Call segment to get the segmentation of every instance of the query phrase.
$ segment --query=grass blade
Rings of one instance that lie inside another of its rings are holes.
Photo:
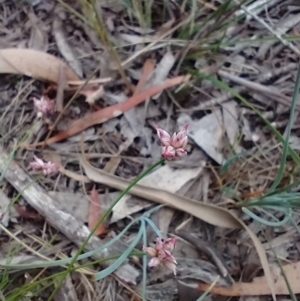
[[[112,273],[119,268],[122,263],[126,260],[137,244],[141,238],[143,233],[143,227],[145,227],[144,223],[145,223],[142,219],[141,221],[141,225],[138,233],[135,238],[128,247],[118,259],[111,265],[107,268],[103,270],[95,275],[95,281],[100,280],[106,277]]]
[[[296,80],[296,84],[294,89],[291,107],[290,111],[290,115],[286,131],[286,135],[285,140],[283,143],[283,152],[278,173],[277,176],[269,190],[270,192],[275,190],[280,182],[283,176],[289,145],[289,140],[292,127],[294,121],[294,117],[295,109],[296,107],[299,94],[300,84],[300,63],[299,61],[298,71]]]

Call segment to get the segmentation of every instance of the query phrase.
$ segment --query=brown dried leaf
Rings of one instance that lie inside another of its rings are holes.
[[[30,211],[26,211],[28,210],[24,207],[19,205],[20,204],[15,204],[14,207],[21,218],[29,219],[33,219],[38,220],[36,219],[41,219],[41,216],[37,213]]]
[[[17,74],[29,76],[33,78],[50,82],[55,83],[59,83],[59,74],[60,66],[64,66],[63,67],[67,81],[78,81],[79,79],[77,75],[62,61],[54,56],[37,50],[29,49],[25,49],[9,48],[0,50],[0,74]]]
[[[103,213],[102,214],[102,209],[99,200],[99,196],[97,191],[94,186],[90,194],[90,203],[89,210],[88,225],[90,230],[92,231],[101,217]],[[97,228],[94,233],[94,235],[98,236],[106,232],[105,223],[101,223]]]
[[[154,187],[149,187],[148,185],[136,184],[130,191],[129,193],[146,199],[152,201],[168,205],[169,206],[193,215],[207,222],[220,227],[237,228],[241,227],[239,223],[233,215],[227,210],[212,204],[205,204],[201,202],[186,198],[177,194],[168,191],[163,189],[158,189]],[[128,186],[130,182],[122,178],[105,172],[90,165],[82,155],[80,161],[88,178],[97,183],[101,183],[120,190],[124,190]]]
[[[230,287],[215,287],[210,291],[214,294],[225,296],[250,296],[267,295],[271,295],[272,293],[268,285],[268,281],[265,276],[254,278],[253,282],[249,283],[239,282],[235,283]],[[300,288],[299,284],[300,280],[300,262],[298,262],[282,266],[294,294],[300,294]],[[275,295],[289,295],[289,291],[283,276],[281,275],[277,280],[274,285]],[[198,288],[202,291],[206,290],[209,285],[205,284],[200,284]]]

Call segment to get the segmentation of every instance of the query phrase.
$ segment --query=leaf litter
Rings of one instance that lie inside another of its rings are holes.
[[[274,239],[288,230],[284,227],[275,230],[259,225],[233,205],[237,201],[227,197],[227,187],[244,200],[265,190],[276,176],[276,167],[279,163],[281,150],[268,129],[253,112],[210,79],[215,76],[248,99],[278,130],[285,132],[298,58],[295,48],[299,26],[299,15],[296,2],[283,0],[245,3],[246,9],[255,13],[256,17],[233,5],[215,24],[209,23],[197,33],[185,36],[192,29],[185,26],[191,21],[190,16],[195,13],[197,26],[223,3],[223,9],[227,9],[224,1],[214,1],[210,4],[199,1],[196,11],[191,12],[189,5],[169,4],[162,24],[156,20],[145,30],[138,26],[140,18],[135,10],[130,12],[137,21],[131,24],[131,18],[123,18],[129,11],[113,6],[101,8],[109,33],[116,44],[121,63],[132,87],[128,89],[118,74],[117,65],[110,57],[96,33],[81,20],[59,5],[53,11],[53,1],[39,3],[27,9],[14,24],[9,18],[2,25],[4,37],[1,41],[0,72],[3,79],[0,92],[3,106],[1,137],[6,150],[12,150],[15,141],[23,141],[23,147],[16,152],[16,161],[26,170],[33,152],[46,160],[47,150],[59,152],[60,172],[56,177],[38,180],[39,185],[52,193],[58,208],[76,217],[82,223],[88,223],[90,212],[106,208],[116,197],[117,191],[125,187],[129,181],[158,158],[158,146],[151,124],[163,121],[166,126],[175,130],[188,120],[190,124],[188,156],[179,162],[171,162],[155,171],[125,196],[110,218],[105,239],[119,232],[126,225],[128,217],[132,217],[156,203],[166,204],[153,219],[166,236],[173,235],[178,225],[189,230],[204,241],[208,240],[219,249],[229,265],[229,272],[236,281],[231,287],[217,290],[222,283],[222,278],[212,290],[214,294],[224,294],[232,289],[234,296],[247,295],[240,288],[247,288],[247,294],[270,295],[288,293],[277,288],[283,280],[275,281],[269,265],[274,259],[260,231],[265,231]],[[43,120],[31,131],[35,119],[31,98],[48,94],[58,102],[58,111],[63,113],[61,121],[49,139],[45,138],[53,123],[48,124]],[[148,290],[149,300],[165,300],[172,300],[178,291],[176,282],[171,278],[161,284],[149,273]],[[187,264],[179,267],[182,282],[185,272],[192,267],[194,272],[189,275],[200,289],[214,282],[218,273],[209,265],[204,278],[204,265],[197,266],[196,262]],[[282,260],[299,262],[295,249],[288,244],[283,244],[279,250]],[[86,196],[84,191],[93,191],[94,184],[101,203],[96,209]],[[66,104],[100,64],[102,66],[64,112]],[[6,180],[1,190],[12,200],[18,193]],[[292,145],[296,145],[300,122],[296,118],[293,126]],[[288,161],[282,184],[287,183],[294,165]],[[30,199],[17,199],[18,208],[30,207]],[[223,33],[216,27],[226,20],[231,22]],[[54,25],[45,16],[59,11]],[[232,14],[243,16],[239,25],[231,20]],[[31,22],[22,34],[20,20]],[[9,14],[13,16],[19,8],[12,6],[7,7]],[[79,144],[84,139],[84,155],[80,157]],[[287,279],[298,278],[288,268]],[[65,1],[75,6],[81,12],[78,1]],[[161,13],[159,4],[153,3],[151,8]],[[109,95],[120,99],[114,103],[109,102]],[[26,220],[26,216],[15,218],[21,224]],[[179,60],[181,65],[180,76],[176,78]],[[3,221],[11,228],[8,214]],[[264,26],[260,20],[266,20],[273,26]],[[279,220],[283,217],[281,213],[273,212]],[[132,232],[123,242],[129,243]],[[264,276],[257,272],[263,267]],[[133,274],[137,275],[142,272],[135,269]],[[205,80],[200,80],[200,74],[205,75]],[[186,249],[193,248],[182,242]],[[183,19],[177,20],[180,11]],[[27,132],[27,140],[21,140]],[[298,223],[297,214],[292,217]],[[28,81],[28,76],[36,81]],[[239,252],[234,244],[239,244]],[[258,213],[265,218],[263,211]]]

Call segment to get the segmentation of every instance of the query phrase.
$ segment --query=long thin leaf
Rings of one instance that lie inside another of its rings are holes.
[[[240,224],[236,220],[234,216],[227,210],[212,204],[209,204],[193,200],[168,191],[140,184],[137,184],[133,187],[132,187],[129,193],[158,203],[164,204],[188,213],[197,217],[211,224],[218,226],[232,228],[239,228]],[[100,169],[95,168],[89,164],[83,156],[82,156],[80,161],[88,178],[98,183],[101,183],[122,191],[130,184],[130,182],[122,178],[108,173]]]
[[[137,244],[141,238],[143,233],[143,227],[145,227],[145,223],[144,220],[141,220],[141,225],[138,233],[137,234],[135,238],[128,247],[118,259],[111,265],[107,268],[103,270],[95,275],[95,281],[100,280],[106,277],[112,273],[118,268],[119,268],[122,263],[126,260]]]
[[[299,95],[300,83],[300,61],[299,63],[297,76],[296,83],[293,94],[292,102],[289,119],[286,131],[286,135],[285,140],[283,144],[284,145],[283,149],[283,153],[281,158],[280,165],[277,175],[277,176],[269,190],[271,192],[275,190],[279,184],[282,179],[285,168],[286,160],[288,152],[289,146],[290,135],[292,127],[294,120],[294,115]]]
[[[154,231],[158,237],[162,237],[162,236],[161,232],[158,228],[153,222],[152,220],[147,217],[144,218],[145,220]]]
[[[146,293],[147,287],[147,255],[144,255],[143,258],[143,270],[142,287],[142,293],[143,301],[147,301],[146,300],[147,291]],[[143,228],[143,245],[146,246],[148,245],[147,240],[147,233],[145,225]],[[145,220],[148,218],[146,217],[143,219]]]

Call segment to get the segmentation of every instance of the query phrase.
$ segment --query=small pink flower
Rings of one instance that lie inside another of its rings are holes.
[[[45,176],[52,174],[58,171],[60,167],[58,164],[50,162],[45,162],[39,158],[35,156],[34,155],[34,160],[36,161],[30,162],[30,166],[31,166],[33,170],[37,171],[41,171],[43,172]]]
[[[170,270],[176,275],[176,263],[177,265],[176,259],[172,256],[171,252],[174,250],[176,243],[176,238],[170,238],[165,241],[164,242],[161,238],[157,237],[155,247],[145,247],[144,245],[143,250],[151,257],[152,257],[148,265],[149,267],[153,267],[161,265]]]
[[[174,133],[171,139],[171,144],[175,149],[179,148],[183,148],[184,149],[187,145],[188,142],[187,131],[189,125],[187,123],[184,127],[178,134]]]
[[[176,157],[176,150],[171,146],[164,146],[162,147],[161,156],[166,159],[170,159],[170,160]]]
[[[176,238],[172,237],[174,238],[169,238],[165,240],[164,244],[164,248],[170,252],[171,252],[175,249],[176,243]]]
[[[181,158],[187,154],[187,153],[183,148],[180,148],[176,149],[176,156],[179,158]]]
[[[157,133],[158,137],[164,146],[169,146],[170,144],[170,135],[164,130],[155,125],[154,124],[156,131],[157,129]]]
[[[159,266],[161,262],[159,258],[155,257],[151,258],[151,259],[148,264],[149,267],[152,267]]]
[[[43,96],[39,99],[38,99],[34,97],[33,96],[34,106],[37,112],[37,117],[40,118],[48,115],[51,113],[54,106],[54,101],[50,100],[47,96]]]
[[[155,248],[149,247],[143,247],[143,250],[151,257],[155,257],[157,254],[157,250]]]
[[[155,125],[154,126],[157,131],[157,134],[159,139],[163,145],[161,154],[163,158],[170,160],[177,158],[180,158],[186,155],[187,153],[185,150],[186,147],[188,142],[187,131],[189,125],[187,123],[182,130],[178,133],[179,134],[174,133],[171,138],[170,136],[167,132]]]

